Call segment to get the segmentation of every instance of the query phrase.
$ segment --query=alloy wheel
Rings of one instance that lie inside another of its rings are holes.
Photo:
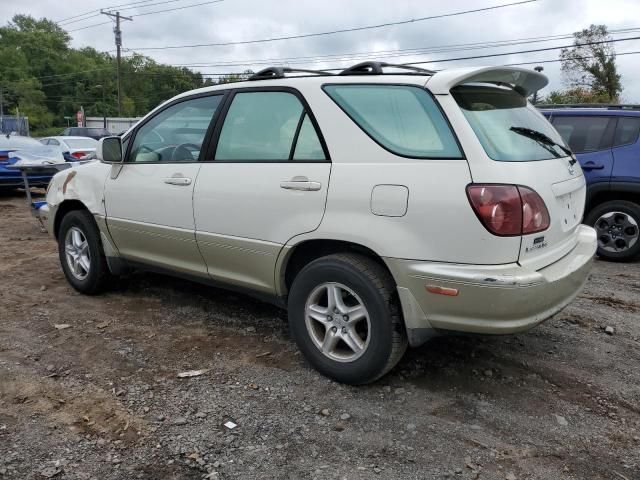
[[[363,302],[355,292],[343,284],[331,282],[327,282],[320,285],[313,290],[307,300],[305,308],[305,322],[308,334],[317,348],[327,357],[338,362],[350,362],[354,361],[363,355],[370,343],[371,329],[369,314]]]
[[[626,213],[614,211],[605,213],[596,221],[594,226],[597,232],[599,247],[603,250],[610,252],[617,253],[625,251],[633,247],[638,241],[640,236],[640,232],[637,221],[631,216]]]
[[[78,227],[71,227],[67,232],[65,236],[65,257],[71,273],[77,280],[84,280],[89,274],[91,262],[89,247],[85,234]]]

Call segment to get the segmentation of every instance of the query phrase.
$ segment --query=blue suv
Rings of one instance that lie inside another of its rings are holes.
[[[599,244],[598,255],[602,258],[617,261],[627,261],[640,256],[640,106],[624,105],[564,105],[558,106],[546,105],[540,107],[542,113],[549,119],[579,160],[587,181],[587,199],[584,222],[597,230]]]

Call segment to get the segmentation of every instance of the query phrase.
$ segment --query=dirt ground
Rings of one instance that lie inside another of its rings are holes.
[[[528,334],[500,337],[442,337],[407,353],[397,368],[377,383],[366,387],[344,387],[319,375],[307,365],[288,336],[285,312],[244,296],[158,275],[134,274],[109,294],[93,297],[81,296],[68,286],[59,267],[55,242],[32,220],[20,193],[0,197],[0,479],[364,479],[379,478],[402,479],[640,479],[640,265],[597,262],[585,291],[565,310]],[[194,369],[209,369],[202,376],[178,379],[177,373]],[[223,425],[230,420],[237,425],[233,430]],[[612,336],[604,332],[606,326],[615,328]]]

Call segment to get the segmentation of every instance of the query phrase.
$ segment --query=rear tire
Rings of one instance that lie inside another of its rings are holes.
[[[633,202],[622,200],[615,200],[602,203],[591,210],[585,217],[585,223],[595,228],[598,236],[598,248],[597,253],[600,258],[612,261],[624,262],[632,260],[640,256],[640,205]]]
[[[372,382],[383,376],[395,366],[406,350],[407,340],[403,325],[394,281],[388,271],[378,263],[366,256],[357,254],[334,254],[317,259],[304,267],[296,277],[291,288],[288,301],[289,321],[291,333],[298,346],[309,362],[322,374],[339,382],[350,384],[363,384]]]
[[[100,238],[99,230],[92,215],[87,210],[73,210],[66,214],[61,221],[58,237],[58,246],[60,263],[67,280],[73,288],[82,293],[92,295],[104,291],[109,285],[113,278],[108,267]]]

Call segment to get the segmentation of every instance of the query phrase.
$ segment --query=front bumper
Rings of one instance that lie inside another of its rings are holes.
[[[557,313],[575,298],[587,280],[597,246],[596,234],[592,228],[584,225],[578,228],[576,246],[566,255],[551,265],[536,271],[514,264],[489,266],[450,264],[393,259],[385,259],[397,283],[410,343],[414,345],[421,343],[439,330],[487,334],[510,334],[525,331],[535,326]],[[457,296],[448,296],[426,292],[426,286],[444,287],[449,294],[457,291]]]

